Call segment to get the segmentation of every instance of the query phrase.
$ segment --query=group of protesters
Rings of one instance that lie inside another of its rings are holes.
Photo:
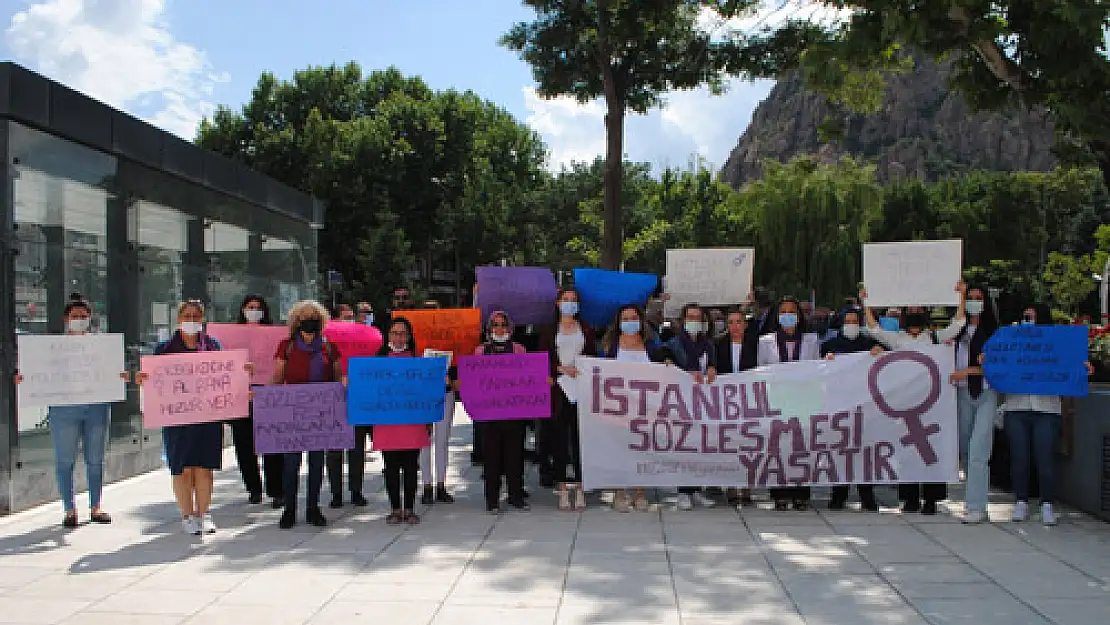
[[[674,319],[662,318],[665,295],[620,306],[606,327],[592,327],[582,319],[580,295],[573,287],[559,289],[548,324],[518,328],[508,313],[495,307],[484,321],[483,338],[475,355],[547,352],[550,362],[551,416],[533,421],[518,419],[475,423],[472,462],[483,466],[485,509],[492,514],[530,508],[525,476],[529,457],[538,467],[540,487],[556,491],[559,511],[577,512],[586,508],[578,407],[556,380],[577,377],[582,357],[671,366],[689,373],[696,384],[711,383],[719,376],[775,364],[835,358],[843,354],[912,349],[923,342],[954,346],[955,366],[949,382],[956,386],[960,465],[966,483],[963,522],[985,523],[993,436],[1000,415],[1010,446],[1015,522],[1028,519],[1030,466],[1035,464],[1040,493],[1040,520],[1054,525],[1054,446],[1061,428],[1061,400],[1058,396],[998,394],[983,378],[983,346],[1000,324],[983,288],[959,283],[959,302],[949,320],[939,324],[925,307],[890,309],[877,316],[867,305],[866,290],[845,299],[843,306],[815,323],[812,304],[787,295],[776,299],[762,287],[736,306],[707,308],[687,302]],[[363,492],[368,439],[382,454],[390,525],[421,523],[415,503],[422,482],[421,505],[453,504],[447,474],[454,403],[460,387],[454,366],[443,381],[448,405],[443,419],[433,424],[357,426],[353,449],[256,455],[251,416],[230,422],[238,463],[250,504],[261,504],[267,495],[285,530],[297,524],[302,461],[308,456],[303,521],[318,527],[328,524],[319,504],[324,473],[328,472],[332,509],[344,506],[343,474],[348,476],[349,503],[359,507],[370,504]],[[317,301],[299,301],[285,313],[290,334],[276,348],[273,384],[346,382],[339,346],[326,339],[323,328],[332,320],[377,326],[384,336],[378,357],[419,357],[423,355],[405,310],[439,306],[434,300],[417,307],[407,289],[397,289],[389,312],[377,317],[369,303],[336,306],[332,312]],[[222,467],[224,422],[212,422],[164,427],[163,440],[183,531],[197,536],[218,531],[210,511],[215,471]],[[79,443],[84,448],[91,522],[112,522],[101,502],[108,405],[50,407],[49,418],[65,527],[78,526],[73,477]],[[154,349],[156,355],[221,350],[221,344],[205,332],[206,308],[199,300],[187,300],[178,305],[174,334]],[[754,506],[763,495],[746,488],[707,489],[695,484],[679,487],[675,506],[682,511],[725,504],[740,507]],[[899,484],[903,513],[936,514],[947,493],[947,484]],[[652,510],[663,502],[652,501],[647,488],[617,489],[598,498],[620,513]],[[813,504],[809,486],[772,487],[766,495],[776,511],[807,511]],[[243,324],[274,324],[274,316],[265,298],[252,294],[243,298],[237,321]],[[91,304],[76,294],[64,310],[67,334],[88,334]],[[1047,306],[1029,302],[1017,324],[1052,324]],[[876,512],[881,509],[872,485],[857,484],[861,510]],[[827,507],[834,510],[846,509],[851,487],[834,486]],[[148,378],[139,372],[133,382],[142,385]]]

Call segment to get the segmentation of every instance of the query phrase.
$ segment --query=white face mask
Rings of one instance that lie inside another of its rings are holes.
[[[179,325],[179,330],[183,335],[190,336],[198,336],[203,330],[203,323],[199,322],[181,322]]]
[[[504,343],[510,340],[510,334],[492,334],[491,337],[494,342],[500,343]]]
[[[74,334],[82,334],[88,332],[90,325],[90,320],[86,318],[84,319],[72,319],[67,322],[67,332]]]
[[[984,309],[984,302],[981,300],[966,300],[966,313],[973,316],[982,314]]]
[[[857,324],[846,324],[842,326],[841,333],[844,337],[850,340],[854,340],[860,336],[860,326]]]
[[[400,353],[406,351],[406,345],[397,346],[391,343],[389,345],[391,352],[396,353]]]
[[[259,323],[263,320],[264,316],[264,311],[260,310],[245,310],[244,315],[245,319],[250,323]]]

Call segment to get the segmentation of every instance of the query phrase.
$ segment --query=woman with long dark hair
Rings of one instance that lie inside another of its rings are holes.
[[[246,418],[234,419],[229,421],[239,469],[251,503],[258,504],[262,502],[263,494],[263,472],[265,477],[265,494],[271,498],[273,508],[279,509],[284,506],[282,454],[267,454],[263,456],[261,473],[255,446],[253,411],[253,402],[250,403],[250,415]],[[237,322],[246,325],[272,325],[273,321],[269,305],[261,295],[249,294],[242,299]]]

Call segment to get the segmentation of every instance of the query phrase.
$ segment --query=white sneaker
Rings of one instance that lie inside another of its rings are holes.
[[[183,532],[190,535],[201,535],[201,530],[200,524],[196,517],[188,516],[182,519],[181,523]]]
[[[979,524],[987,521],[987,516],[985,512],[979,511],[967,511],[961,523],[968,524]]]
[[[213,534],[217,531],[217,527],[213,521],[210,514],[206,514],[201,517],[199,523],[200,531],[205,534]]]
[[[1028,504],[1024,501],[1019,501],[1015,503],[1011,518],[1013,522],[1025,522],[1028,518]]]
[[[704,493],[699,491],[693,494],[693,501],[699,506],[707,508],[712,508],[716,506],[716,500]]]
[[[677,509],[684,511],[688,511],[692,510],[694,505],[691,496],[688,494],[682,493],[678,495],[677,502]]]
[[[1047,526],[1055,526],[1057,523],[1057,518],[1055,514],[1051,503],[1043,503],[1041,507],[1041,515],[1042,523]]]

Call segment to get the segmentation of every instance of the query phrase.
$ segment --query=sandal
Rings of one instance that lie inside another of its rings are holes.
[[[420,524],[421,520],[419,516],[414,512],[408,511],[404,516],[404,520],[408,525],[412,526]]]
[[[572,488],[575,492],[574,506],[574,510],[580,512],[585,510],[586,508],[585,492],[581,484],[577,484]]]
[[[78,528],[78,517],[76,511],[72,511],[66,513],[63,519],[63,527],[70,529]]]
[[[560,483],[558,486],[558,509],[561,511],[570,511],[572,508],[570,498],[570,492],[566,483]]]
[[[95,523],[100,524],[110,524],[112,520],[111,516],[107,513],[101,510],[97,510],[90,513],[90,520]]]
[[[391,512],[386,518],[387,525],[400,525],[404,521],[404,517],[402,512],[400,510]]]

